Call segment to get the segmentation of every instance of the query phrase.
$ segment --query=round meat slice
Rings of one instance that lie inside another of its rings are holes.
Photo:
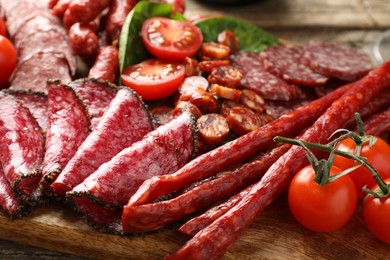
[[[17,67],[11,79],[11,84],[10,89],[40,92],[47,94],[47,90],[46,86],[47,80],[52,79],[58,79],[64,82],[70,82],[72,78],[70,72],[67,60],[62,53],[52,52],[38,52],[22,62]]]
[[[28,34],[25,38],[18,42],[17,49],[19,63],[35,54],[39,52],[56,52],[63,53],[67,60],[71,69],[72,67],[72,74],[76,73],[75,72],[76,66],[76,59],[73,53],[67,38],[63,33],[55,29],[53,29],[46,31],[38,31],[33,34]]]
[[[206,114],[197,119],[197,125],[200,139],[209,145],[217,145],[221,143],[228,135],[230,130],[227,121],[225,117],[219,114],[215,113],[209,113],[211,114]]]
[[[324,85],[327,82],[328,78],[322,75],[315,72],[308,66],[302,62],[303,47],[299,46],[295,46],[277,45],[268,48],[260,54],[260,58],[263,62],[265,69],[271,73],[290,83],[299,85],[312,87]]]
[[[328,77],[336,78],[347,81],[353,81],[358,79],[368,73],[373,67],[371,59],[364,51],[334,44],[329,42],[319,41],[311,41],[304,46],[303,61],[307,63],[313,70]]]

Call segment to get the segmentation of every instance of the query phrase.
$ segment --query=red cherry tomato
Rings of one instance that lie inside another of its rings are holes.
[[[355,210],[357,203],[357,195],[355,187],[350,177],[346,175],[327,184],[322,186],[314,181],[315,173],[311,165],[305,167],[296,174],[289,187],[288,194],[288,204],[293,215],[298,222],[310,230],[318,232],[329,232],[336,231],[347,223],[351,218]],[[332,166],[330,175],[333,175],[341,171],[339,168]]]
[[[390,214],[390,194],[383,198],[376,198],[370,195],[364,200],[364,218],[370,232],[376,237],[386,243],[390,245],[390,220],[389,222]],[[390,178],[383,180],[390,185]],[[378,185],[376,185],[370,190],[374,190],[378,188]]]
[[[3,37],[7,37],[7,31],[6,26],[4,20],[0,18],[0,35],[5,36]]]
[[[370,148],[368,143],[365,143],[362,148],[361,156],[366,157],[368,162],[377,170],[382,179],[390,178],[390,146],[384,141],[376,136],[377,140],[376,143]],[[366,194],[361,190],[366,184],[368,188],[375,185],[375,181],[368,169],[362,166],[348,174],[350,175],[356,186],[359,198],[364,198]],[[338,167],[343,170],[353,167],[355,164],[353,160],[335,154],[334,165]],[[338,144],[337,149],[346,152],[355,153],[356,147],[355,142],[351,139],[344,139]]]
[[[185,69],[182,63],[165,61],[157,59],[149,59],[139,64],[127,67],[123,70],[121,78],[124,85],[136,91],[144,100],[154,100],[164,98],[172,95],[183,81],[185,77]]]
[[[203,38],[201,31],[194,25],[189,22],[175,20],[162,17],[153,17],[146,20],[143,24],[141,32],[143,42],[148,51],[155,56],[162,59],[180,61],[192,56],[196,53],[202,44]]]
[[[13,45],[8,38],[5,37],[0,35],[0,66],[1,70],[0,77],[0,84],[2,84],[6,83],[16,67],[17,57],[16,51]]]

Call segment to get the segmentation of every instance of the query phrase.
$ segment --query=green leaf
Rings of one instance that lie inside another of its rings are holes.
[[[146,49],[143,44],[141,36],[141,29],[144,21],[151,17],[170,17],[172,12],[172,5],[163,3],[157,3],[145,1],[140,1],[133,9],[128,15],[125,21],[121,32],[119,44],[119,58],[120,72],[128,66],[136,64],[141,62],[147,59],[152,57],[150,53]]]
[[[230,17],[209,17],[195,22],[195,25],[199,27],[203,34],[204,42],[217,41],[218,34],[225,30],[230,30],[238,37],[241,50],[259,52],[270,46],[279,44],[279,40],[277,38],[253,24],[246,21]]]

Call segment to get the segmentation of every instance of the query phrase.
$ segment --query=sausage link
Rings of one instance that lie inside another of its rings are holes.
[[[180,249],[164,259],[182,259],[185,255],[188,259],[201,258],[212,256],[218,259],[222,257],[231,245],[235,242],[242,231],[247,227],[262,213],[265,208],[286,191],[291,180],[296,172],[304,166],[307,162],[306,154],[305,150],[298,146],[294,146],[281,156],[267,171],[260,181],[248,188],[249,193],[235,206],[208,226],[199,232]],[[346,92],[329,107],[302,136],[301,140],[311,142],[322,143],[326,142],[333,132],[337,130],[363,106],[369,102],[383,89],[390,88],[390,76],[388,72],[390,69],[390,60],[379,67],[370,72],[369,75],[358,81],[347,85],[350,89]],[[224,236],[223,240],[217,239]]]
[[[109,7],[111,0],[98,0],[100,1],[92,0],[72,0],[64,14],[63,18],[64,28],[68,29],[75,23],[87,24],[95,19],[105,8]]]
[[[82,57],[95,57],[99,50],[99,38],[95,33],[90,27],[86,25],[82,25],[79,23],[75,23],[70,27],[69,32],[69,41],[74,53]]]
[[[245,89],[241,91],[240,100],[241,103],[246,107],[258,113],[260,113],[264,112],[265,108],[265,102],[263,98],[255,92],[251,90],[247,90]]]
[[[230,66],[220,66],[212,69],[210,75],[208,76],[208,80],[210,84],[216,83],[227,87],[237,88],[240,86],[240,82],[243,76],[242,72],[238,69],[234,67]]]
[[[119,71],[118,50],[116,47],[109,45],[110,46],[105,46],[100,49],[98,53],[94,64],[89,72],[88,78],[94,78],[106,80],[112,83],[116,83],[118,73]]]
[[[364,121],[364,128],[366,133],[370,135],[379,136],[383,136],[388,133],[390,132],[390,107],[385,110],[370,117],[368,119]]]
[[[105,31],[110,42],[115,42],[119,40],[121,29],[128,14],[134,7],[138,2],[138,0],[113,0],[107,18],[106,26],[105,27]]]
[[[228,135],[230,130],[228,124],[226,120],[222,115],[215,113],[206,114],[201,116],[197,121],[198,133],[201,140],[210,145],[216,145],[221,143]]]
[[[51,14],[61,19],[63,19],[64,14],[72,1],[73,0],[58,0],[56,4],[53,7],[51,11]]]
[[[233,195],[259,180],[273,162],[277,160],[283,153],[287,151],[290,145],[282,145],[258,157],[254,160],[232,170],[220,174],[215,178],[203,182],[172,199],[138,206],[125,206],[126,215],[127,231],[132,231],[143,232],[155,230],[203,209]],[[205,219],[204,224],[208,221],[212,221],[212,218],[204,218],[198,219],[194,222],[182,226],[179,230],[183,233],[192,235],[192,230],[199,229],[202,225],[201,221]],[[220,205],[232,206],[230,200]]]
[[[130,200],[130,205],[138,205],[150,202],[159,197],[180,189],[184,188],[192,183],[212,175],[230,165],[244,161],[255,154],[260,152],[273,144],[273,138],[278,135],[285,136],[290,136],[307,127],[311,124],[341,95],[351,86],[345,85],[323,97],[313,101],[275,120],[260,128],[219,147],[194,159],[185,166],[173,174],[162,175],[158,177],[153,177],[143,183]]]

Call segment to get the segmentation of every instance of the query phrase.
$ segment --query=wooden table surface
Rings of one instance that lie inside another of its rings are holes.
[[[343,1],[337,0],[265,0],[258,3],[244,6],[220,6],[204,4],[194,0],[187,0],[187,7],[186,16],[216,13],[221,13],[244,19],[254,23],[272,33],[278,37],[301,43],[314,38],[323,39],[342,43],[362,48],[372,55],[372,43],[385,29],[390,28],[390,0],[347,0]],[[0,240],[0,259],[83,259],[82,257],[31,246],[6,240]],[[4,237],[0,228],[0,238],[8,239],[13,236]],[[293,222],[290,215],[286,222]]]

